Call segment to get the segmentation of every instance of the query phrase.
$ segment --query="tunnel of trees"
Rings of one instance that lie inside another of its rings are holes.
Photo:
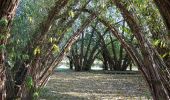
[[[55,68],[62,60],[66,56],[70,62],[70,68],[77,71],[89,71],[96,58],[97,59],[102,61],[104,70],[119,71],[125,71],[128,67],[132,68],[132,65],[136,65],[141,72],[149,87],[152,96],[154,100],[170,100],[170,9],[170,0],[0,0],[0,80],[0,100],[11,100],[19,98],[26,100],[31,100],[36,97],[39,90],[45,85]]]

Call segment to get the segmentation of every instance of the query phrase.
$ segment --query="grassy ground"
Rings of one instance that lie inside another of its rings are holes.
[[[128,74],[106,74],[100,71],[101,72],[76,72],[68,71],[60,72],[54,72],[45,88],[43,89],[42,90],[40,94],[41,100],[150,100],[151,97],[145,82],[140,74],[132,74],[134,75]]]

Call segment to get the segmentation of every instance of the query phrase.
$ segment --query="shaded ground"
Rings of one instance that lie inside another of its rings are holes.
[[[124,75],[118,74],[105,74],[102,72],[74,72],[69,71],[65,72],[56,72],[51,76],[49,81],[45,88],[44,88],[40,94],[41,96],[41,100],[150,100],[150,94],[142,77],[140,74],[127,75],[123,74]]]

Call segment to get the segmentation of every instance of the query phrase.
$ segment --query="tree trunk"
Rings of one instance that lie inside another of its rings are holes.
[[[77,71],[88,71],[90,70],[96,56],[95,55],[98,48],[98,42],[96,42],[96,44],[92,47],[91,47],[93,35],[94,34],[94,30],[93,28],[91,32],[93,33],[90,35],[90,38],[86,39],[86,36],[85,38],[83,33],[82,36],[82,38],[76,43],[80,43],[81,47],[80,45],[80,48],[76,48],[79,44],[75,44],[75,48],[73,46],[72,51],[76,50],[77,52],[73,53],[70,55],[74,56],[74,60],[75,60],[74,64],[76,72]],[[79,57],[75,57],[76,55],[80,55],[80,62],[77,61],[77,58]],[[89,44],[84,44],[86,41],[84,40],[89,40],[87,41],[88,43]],[[85,46],[87,45],[87,49],[85,51],[84,48],[85,50],[84,46]],[[79,50],[81,52],[79,53],[78,53]],[[80,63],[79,65],[77,64]],[[97,22],[96,23],[97,25]]]
[[[103,63],[103,70],[109,70],[106,57],[104,51],[103,53],[103,49],[102,51]]]
[[[154,0],[154,1],[158,8],[164,20],[164,24],[165,23],[168,30],[168,33],[170,33],[170,9],[169,11],[170,5],[170,1],[168,0]],[[169,37],[170,37],[170,36],[169,35]]]
[[[8,94],[9,93],[5,93],[8,92],[5,87],[12,87],[10,86],[6,86],[6,83],[8,83],[8,79],[7,78],[11,75],[7,75],[5,74],[10,74],[9,69],[6,73],[6,70],[8,66],[5,66],[5,50],[4,46],[5,47],[7,42],[7,38],[6,37],[8,33],[9,35],[10,30],[10,26],[15,14],[17,6],[18,6],[19,0],[0,0],[0,33],[1,37],[0,44],[0,51],[1,49],[0,54],[0,100],[4,100]]]
[[[70,68],[70,70],[73,70],[73,59],[72,55],[66,57],[68,58],[70,63],[69,62]],[[71,52],[73,51],[72,49]]]
[[[82,32],[81,36],[82,34],[81,41],[81,46],[80,59],[80,65],[83,70],[83,67],[86,67],[83,65],[84,59],[84,32]]]

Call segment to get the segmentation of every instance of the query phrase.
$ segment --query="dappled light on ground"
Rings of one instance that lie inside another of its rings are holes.
[[[73,72],[69,71],[71,72],[55,72],[51,77],[48,83],[44,89],[42,91],[41,95],[41,99],[48,100],[143,100],[147,100],[151,98],[148,88],[145,82],[140,74],[105,74],[101,72]]]

